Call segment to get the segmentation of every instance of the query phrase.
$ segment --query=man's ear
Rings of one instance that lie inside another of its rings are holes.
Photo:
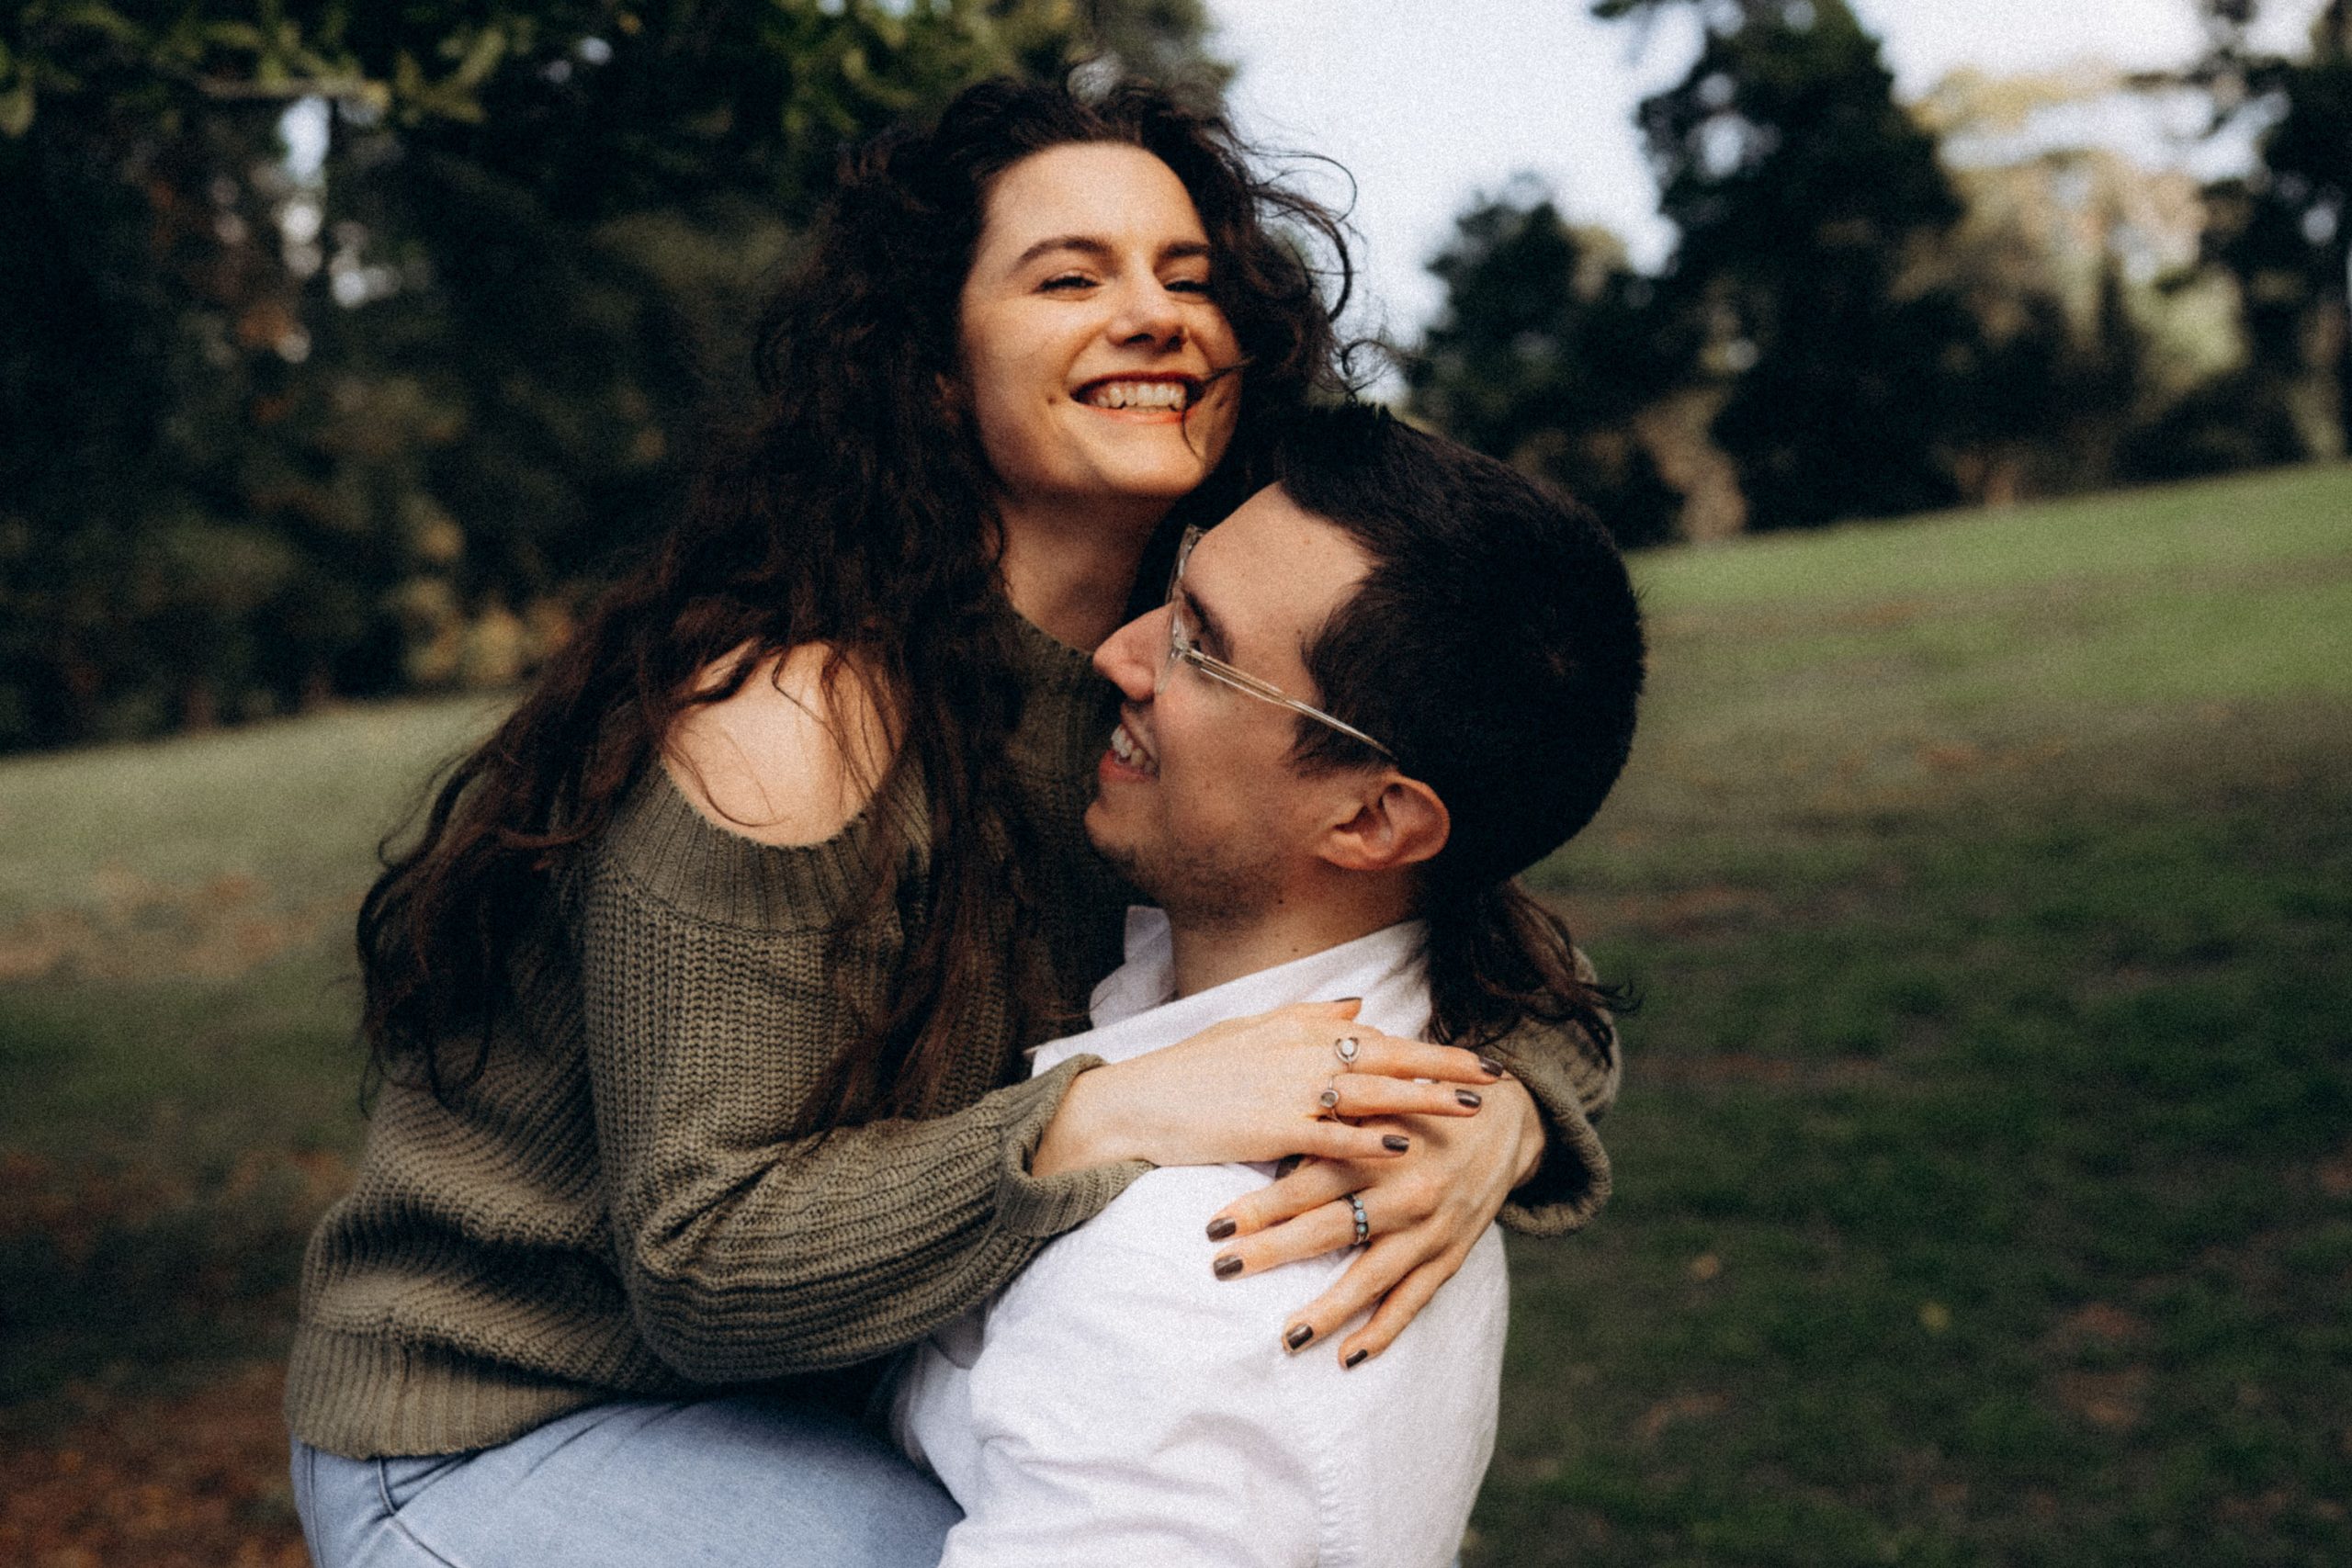
[[[1392,772],[1380,780],[1377,793],[1361,800],[1356,815],[1327,831],[1322,857],[1344,870],[1372,872],[1396,870],[1430,861],[1443,849],[1451,834],[1450,813],[1437,792],[1422,782]]]

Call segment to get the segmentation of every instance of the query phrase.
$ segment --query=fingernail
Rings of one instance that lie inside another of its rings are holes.
[[[1458,1089],[1455,1092],[1458,1103],[1466,1108],[1476,1109],[1483,1104],[1482,1099],[1476,1091],[1465,1089]]]
[[[1229,1217],[1220,1216],[1211,1221],[1206,1227],[1207,1238],[1213,1241],[1221,1241],[1233,1235],[1238,1228],[1236,1221]]]
[[[1491,1076],[1501,1077],[1505,1071],[1504,1065],[1491,1056],[1480,1055],[1477,1059],[1482,1069]]]
[[[1342,1004],[1353,1002],[1360,1003],[1363,998],[1359,996],[1352,996],[1336,998],[1332,998],[1335,1004]]]
[[[1368,1358],[1369,1351],[1361,1348],[1348,1354],[1343,1362],[1343,1369],[1351,1370]]]
[[[1213,1265],[1214,1273],[1217,1279],[1229,1279],[1240,1273],[1244,1266],[1243,1261],[1236,1256],[1227,1255],[1216,1258]]]
[[[1285,1346],[1291,1351],[1295,1352],[1303,1348],[1314,1338],[1315,1331],[1311,1325],[1301,1324],[1291,1328],[1284,1336]]]
[[[1384,1147],[1391,1152],[1403,1153],[1410,1148],[1410,1139],[1404,1134],[1391,1134],[1383,1135],[1382,1141]]]

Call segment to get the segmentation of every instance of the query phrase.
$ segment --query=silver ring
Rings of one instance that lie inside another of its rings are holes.
[[[1355,1036],[1341,1036],[1334,1042],[1334,1050],[1343,1067],[1351,1067],[1358,1058],[1360,1051],[1360,1040]]]
[[[1354,1229],[1353,1246],[1360,1247],[1365,1245],[1370,1235],[1370,1228],[1365,1210],[1358,1195],[1351,1192],[1344,1196],[1352,1212]]]
[[[1318,1104],[1327,1111],[1335,1110],[1339,1100],[1339,1094],[1336,1088],[1336,1075],[1327,1081],[1327,1087],[1318,1096]]]

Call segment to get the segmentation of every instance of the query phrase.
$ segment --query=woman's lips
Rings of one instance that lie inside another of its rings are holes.
[[[1200,400],[1204,385],[1198,378],[1180,375],[1134,375],[1099,378],[1082,384],[1073,395],[1074,400],[1088,407],[1105,412],[1180,416]]]

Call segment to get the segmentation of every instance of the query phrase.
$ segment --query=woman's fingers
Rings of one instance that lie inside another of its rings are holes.
[[[1221,1241],[1235,1235],[1250,1235],[1343,1197],[1362,1183],[1362,1177],[1349,1163],[1310,1159],[1268,1185],[1226,1206],[1208,1224],[1209,1239]]]
[[[1424,1083],[1407,1079],[1351,1072],[1336,1075],[1327,1087],[1336,1099],[1329,1113],[1344,1118],[1418,1114],[1457,1117],[1476,1114],[1484,1102],[1480,1090],[1457,1083]]]
[[[1295,1352],[1326,1342],[1345,1324],[1374,1304],[1408,1277],[1419,1252],[1413,1236],[1399,1234],[1377,1239],[1368,1247],[1331,1289],[1290,1316],[1282,1328],[1282,1344]]]
[[[1259,1272],[1354,1245],[1352,1210],[1343,1200],[1334,1199],[1252,1235],[1235,1236],[1216,1248],[1210,1263],[1218,1278],[1228,1279]]]
[[[1473,1085],[1491,1084],[1504,1074],[1500,1063],[1468,1050],[1366,1032],[1334,1036],[1331,1051],[1334,1066],[1341,1066],[1338,1040],[1348,1036],[1359,1042],[1353,1062],[1345,1064],[1345,1070],[1359,1075],[1375,1075],[1401,1080],[1421,1078]]]
[[[1401,1233],[1422,1235],[1422,1254],[1443,1247],[1451,1234],[1427,1224],[1444,1199],[1444,1192],[1427,1173],[1417,1174],[1391,1158],[1375,1164],[1325,1161],[1308,1162],[1280,1181],[1227,1205],[1210,1224],[1218,1260],[1238,1258],[1239,1267],[1224,1269],[1224,1278],[1257,1272],[1357,1245],[1353,1211],[1346,1200],[1352,1193],[1363,1204],[1374,1241]],[[1232,1221],[1232,1230],[1224,1230],[1221,1221]]]
[[[1337,1350],[1342,1366],[1350,1369],[1386,1350],[1405,1325],[1434,1297],[1439,1288],[1458,1270],[1464,1256],[1448,1253],[1421,1263],[1379,1297],[1379,1304],[1366,1323],[1340,1343]],[[1354,1314],[1352,1310],[1331,1320],[1343,1325]],[[1345,1288],[1355,1270],[1351,1269],[1334,1291]],[[1320,1301],[1310,1311],[1320,1309]],[[1343,1303],[1333,1303],[1334,1311]]]
[[[1410,1152],[1413,1138],[1392,1124],[1382,1126],[1358,1126],[1343,1121],[1311,1121],[1301,1123],[1295,1134],[1286,1141],[1293,1152],[1326,1160],[1386,1163]]]

